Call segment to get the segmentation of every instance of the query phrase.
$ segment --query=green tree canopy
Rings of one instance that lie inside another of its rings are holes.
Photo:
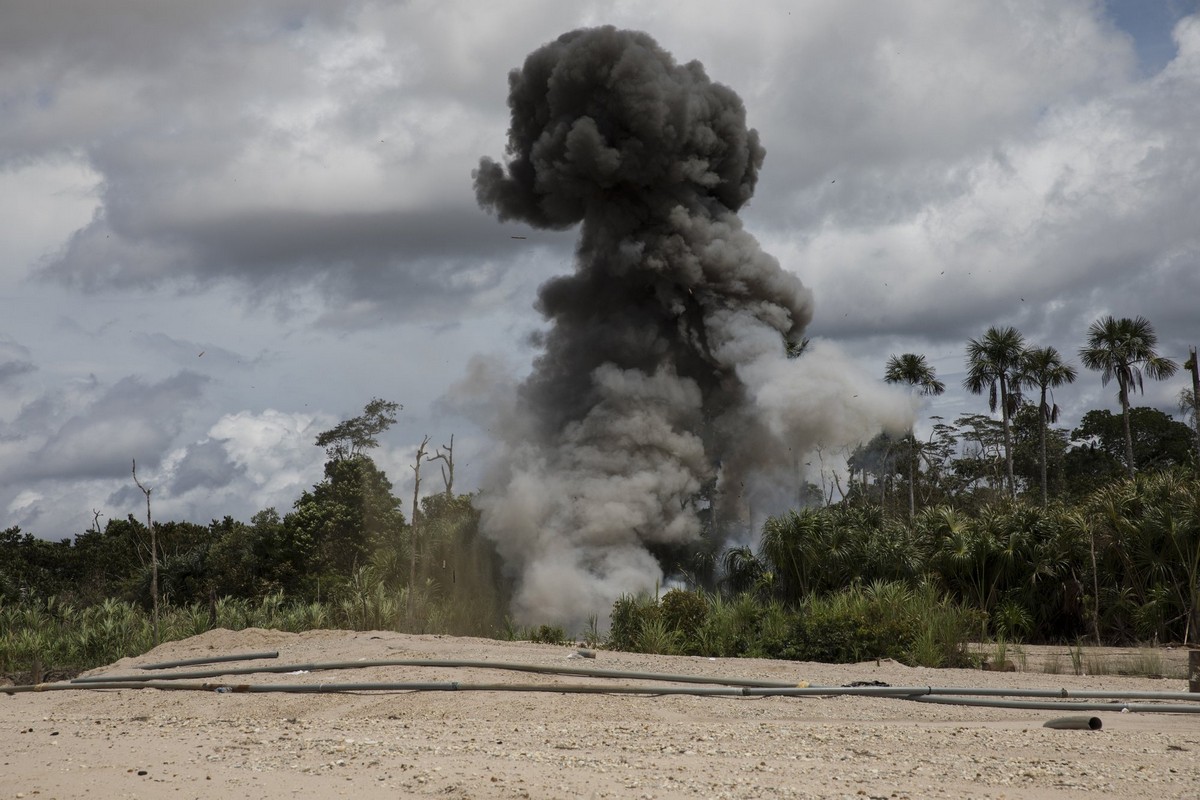
[[[43,599],[69,591],[72,587],[70,572],[70,540],[54,543],[37,538],[15,526],[0,532],[0,602],[15,602],[37,598]]]
[[[378,544],[401,537],[405,521],[401,502],[392,492],[392,486],[386,475],[367,456],[359,455],[351,458],[334,458],[325,464],[325,479],[295,501],[294,510],[283,519],[287,547],[299,555],[299,571],[309,577],[344,578],[355,569],[366,565]]]
[[[1161,469],[1191,464],[1191,432],[1188,427],[1160,410],[1148,407],[1130,408],[1130,417],[1132,421],[1134,459],[1145,469]],[[1097,470],[1110,479],[1119,475],[1125,462],[1125,430],[1122,418],[1106,410],[1093,410],[1086,413],[1071,434],[1074,445],[1071,452],[1087,449],[1093,459],[1100,459],[1109,466],[1109,470]]]
[[[404,408],[399,404],[374,397],[365,407],[363,414],[340,423],[333,428],[318,435],[315,442],[317,446],[324,447],[330,459],[341,460],[355,457],[363,454],[365,450],[378,447],[377,437],[396,422],[396,412]]]

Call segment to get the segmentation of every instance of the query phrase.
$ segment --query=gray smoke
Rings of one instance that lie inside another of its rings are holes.
[[[538,308],[549,322],[532,374],[517,390],[502,423],[507,443],[481,499],[484,528],[518,578],[515,612],[520,620],[576,622],[594,614],[603,619],[619,594],[653,588],[664,574],[650,550],[696,542],[702,532],[696,498],[715,479],[726,524],[743,512],[757,484],[766,496],[784,470],[795,480],[796,456],[819,441],[818,431],[848,440],[880,420],[864,402],[844,405],[852,391],[879,398],[879,390],[835,374],[818,388],[804,382],[825,361],[786,360],[785,342],[798,343],[812,315],[812,295],[744,230],[736,212],[751,198],[765,154],[755,131],[746,127],[744,104],[732,90],[709,80],[700,62],[679,65],[647,34],[603,27],[570,32],[534,52],[509,76],[511,119],[505,164],[484,157],[474,175],[478,203],[500,218],[558,230],[582,223],[574,273],[550,280],[539,289]],[[907,403],[889,423],[907,425]]]

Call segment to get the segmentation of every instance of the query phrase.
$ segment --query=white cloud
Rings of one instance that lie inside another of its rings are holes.
[[[318,433],[336,424],[336,420],[324,415],[289,413],[268,409],[260,413],[240,412],[224,415],[209,431],[209,436],[222,443],[232,463],[245,471],[252,493],[270,497],[278,504],[280,497],[295,497],[312,483],[319,481],[325,454],[313,444]]]
[[[8,503],[6,510],[10,515],[18,517],[27,517],[36,514],[41,503],[44,499],[44,495],[34,490],[27,489],[21,491]]]

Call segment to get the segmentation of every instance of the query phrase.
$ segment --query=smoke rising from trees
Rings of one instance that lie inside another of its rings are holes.
[[[616,595],[651,588],[664,574],[651,549],[697,543],[702,531],[696,498],[716,480],[719,536],[726,536],[748,504],[766,504],[789,480],[795,485],[798,456],[816,444],[833,445],[867,437],[883,425],[903,431],[912,413],[908,401],[844,364],[829,344],[815,343],[799,360],[786,359],[786,343],[799,344],[813,313],[812,294],[744,229],[736,212],[751,198],[765,153],[736,93],[709,79],[699,61],[680,65],[647,34],[605,27],[572,31],[533,52],[509,77],[511,119],[505,164],[484,157],[474,175],[478,203],[500,218],[558,230],[582,223],[574,271],[540,286],[537,307],[549,322],[534,369],[504,408],[506,418],[491,427],[506,441],[480,500],[484,528],[518,578],[515,612],[518,619],[572,622],[607,613]],[[494,383],[486,391],[469,379],[462,387],[498,397]]]

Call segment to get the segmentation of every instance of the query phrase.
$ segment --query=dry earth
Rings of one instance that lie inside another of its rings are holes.
[[[1043,727],[1047,720],[1086,712],[968,707],[869,697],[719,697],[495,691],[361,691],[353,693],[228,693],[209,690],[103,689],[0,694],[0,798],[124,798],[440,797],[449,798],[741,798],[745,797],[964,798],[1200,797],[1200,715],[1124,712],[1119,707],[1089,713],[1103,720],[1101,730],[1059,730]],[[764,679],[837,687],[854,681],[882,681],[894,686],[1062,688],[1131,691],[1185,691],[1187,680],[1075,675],[1029,671],[1010,673],[912,668],[889,662],[838,666],[774,661],[669,657],[599,651],[595,660],[571,658],[574,648],[463,638],[327,631],[292,634],[257,629],[208,632],[90,674],[146,674],[138,664],[278,650],[278,658],[219,666],[290,665],[389,659],[458,660]],[[665,685],[644,679],[622,680],[473,668],[387,666],[205,679],[211,683],[304,685],[419,681],[529,685]],[[1176,651],[1166,659],[1173,669],[1186,656]]]

